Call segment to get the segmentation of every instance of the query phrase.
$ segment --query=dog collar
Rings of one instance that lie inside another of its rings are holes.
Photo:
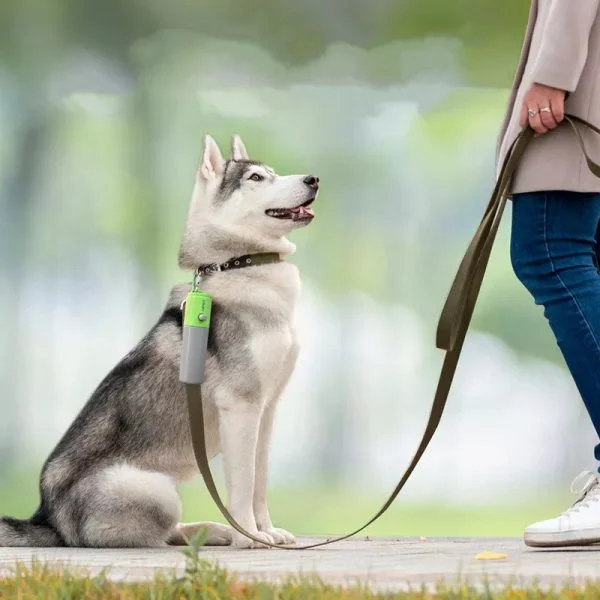
[[[232,258],[223,263],[211,263],[198,266],[196,270],[196,276],[202,278],[206,277],[215,273],[229,270],[242,268],[246,267],[277,263],[281,261],[279,253],[256,253]]]

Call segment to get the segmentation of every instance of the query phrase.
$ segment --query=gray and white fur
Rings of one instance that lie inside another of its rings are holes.
[[[202,264],[226,261],[232,257],[261,252],[279,252],[282,262],[214,273],[203,282],[203,289],[214,297],[204,391],[207,451],[210,458],[222,453],[228,506],[233,517],[255,536],[275,544],[294,543],[294,535],[273,526],[267,504],[268,458],[275,409],[294,368],[299,348],[293,320],[301,286],[297,268],[285,260],[296,248],[286,237],[292,230],[310,223],[314,215],[307,206],[317,197],[318,177],[302,175],[279,176],[265,164],[250,159],[239,136],[233,136],[231,159],[226,161],[213,138],[205,135],[203,155],[197,173],[179,257],[180,267],[191,270]],[[166,307],[155,325],[101,382],[45,462],[40,477],[41,504],[31,519],[0,518],[0,546],[155,547],[184,544],[201,528],[207,528],[207,544],[246,548],[258,545],[224,525],[213,522],[180,524],[181,504],[175,484],[198,476],[191,440],[184,389],[178,378],[182,338],[182,302],[191,286],[179,284],[172,289]]]

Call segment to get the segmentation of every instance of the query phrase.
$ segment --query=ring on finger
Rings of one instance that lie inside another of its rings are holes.
[[[552,112],[550,108],[548,107],[543,107],[540,109],[540,113],[550,113]]]
[[[530,118],[534,118],[537,114],[537,111],[533,109],[529,108],[528,111],[528,115]]]

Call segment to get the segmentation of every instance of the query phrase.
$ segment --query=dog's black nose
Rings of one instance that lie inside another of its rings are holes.
[[[313,175],[309,175],[304,178],[303,182],[307,185],[315,190],[317,190],[319,186],[319,178]]]

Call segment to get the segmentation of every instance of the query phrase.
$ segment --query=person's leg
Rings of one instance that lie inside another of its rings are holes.
[[[569,370],[577,386],[595,428],[600,437],[600,279],[596,259],[596,234],[600,219],[600,194],[582,194],[558,191],[514,195],[511,246],[511,260],[516,275],[544,311]],[[584,487],[582,499],[577,504],[557,519],[534,524],[525,531],[525,541],[531,545],[555,545],[600,541],[600,501],[600,479],[593,475]],[[600,461],[600,444],[595,449],[595,458]]]

